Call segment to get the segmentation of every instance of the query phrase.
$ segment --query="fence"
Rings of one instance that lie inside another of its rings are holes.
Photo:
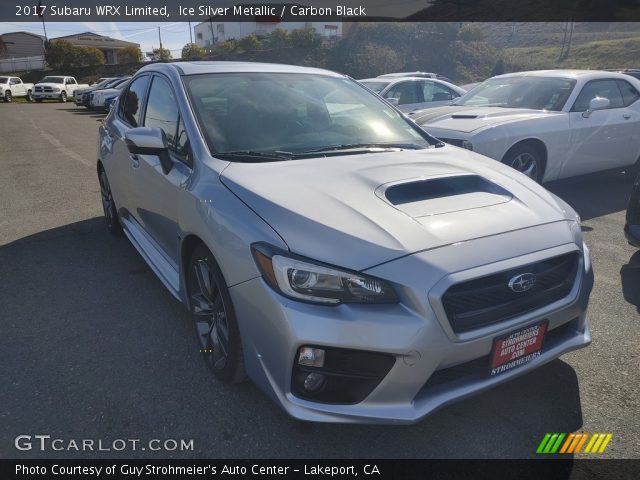
[[[20,57],[0,58],[0,73],[11,73],[28,71],[33,70],[42,70],[45,66],[44,54],[39,56]]]

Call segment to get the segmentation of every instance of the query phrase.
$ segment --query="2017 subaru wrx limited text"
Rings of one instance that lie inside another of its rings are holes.
[[[247,376],[295,418],[312,421],[414,423],[441,406],[502,383],[591,342],[586,310],[593,281],[589,252],[582,239],[579,217],[567,204],[516,170],[467,150],[444,144],[429,135],[391,105],[348,77],[324,70],[283,65],[225,62],[153,64],[138,71],[111,110],[100,130],[97,168],[108,229],[117,234],[123,231],[171,293],[191,310],[204,357],[220,381],[235,382]]]

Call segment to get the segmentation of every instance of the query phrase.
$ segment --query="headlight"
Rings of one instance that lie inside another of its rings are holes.
[[[393,288],[385,281],[359,273],[342,270],[291,254],[259,242],[251,247],[255,261],[265,280],[275,291],[290,298],[308,302],[336,305],[342,303],[398,303],[398,298]]]
[[[62,90],[58,87],[53,87],[52,90],[54,92],[59,92]]]

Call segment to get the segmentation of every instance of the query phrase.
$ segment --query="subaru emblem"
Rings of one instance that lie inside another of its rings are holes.
[[[509,280],[508,287],[513,291],[519,293],[525,292],[529,290],[534,286],[536,282],[536,278],[535,274],[531,273],[524,273],[513,277]]]

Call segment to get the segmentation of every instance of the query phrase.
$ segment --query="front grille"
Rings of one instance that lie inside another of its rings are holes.
[[[37,86],[33,89],[37,92],[41,92],[43,91],[43,87]]]
[[[454,333],[461,333],[507,320],[553,303],[567,296],[573,288],[579,263],[579,252],[573,252],[498,273],[457,284],[449,288],[443,296],[442,303]],[[523,273],[532,273],[536,276],[534,286],[525,292],[515,292],[509,286],[510,280]]]

